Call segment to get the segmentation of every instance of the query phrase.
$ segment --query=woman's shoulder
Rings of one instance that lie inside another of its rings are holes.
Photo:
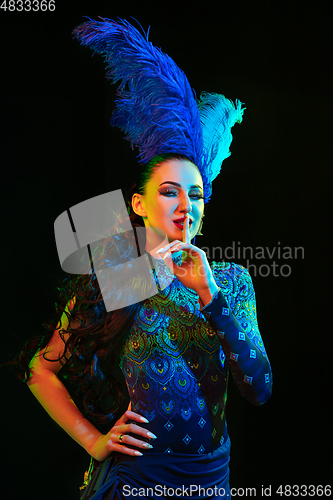
[[[242,274],[249,271],[246,268],[239,264],[233,262],[219,261],[213,261],[209,263],[211,268],[215,273],[232,274]]]
[[[225,286],[229,283],[229,288],[231,283],[233,283],[233,289],[238,288],[245,284],[252,286],[252,280],[250,275],[248,269],[241,265],[233,262],[217,261],[211,261],[210,264],[214,278],[217,284],[221,288]]]

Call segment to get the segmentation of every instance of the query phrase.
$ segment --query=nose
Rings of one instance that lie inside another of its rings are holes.
[[[179,211],[182,213],[191,213],[192,209],[192,205],[191,200],[188,195],[187,196],[184,192],[182,196],[181,195],[180,207]]]

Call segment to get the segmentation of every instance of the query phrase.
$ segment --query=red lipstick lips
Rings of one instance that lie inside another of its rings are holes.
[[[185,217],[181,218],[173,220],[173,222],[178,223],[184,223],[185,219]],[[192,224],[192,220],[193,219],[189,218],[189,223]]]
[[[183,225],[185,221],[185,217],[184,217],[177,219],[173,220],[174,224],[179,228],[183,230]],[[192,220],[189,216],[189,223],[190,225],[192,224]]]

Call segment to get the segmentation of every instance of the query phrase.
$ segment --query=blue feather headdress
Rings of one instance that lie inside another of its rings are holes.
[[[139,161],[144,164],[157,155],[168,153],[179,153],[185,155],[198,167],[203,180],[204,202],[208,202],[212,193],[212,182],[220,172],[223,160],[230,155],[229,148],[232,140],[231,129],[236,122],[241,122],[244,109],[240,108],[242,103],[237,100],[235,105],[221,94],[202,93],[199,102],[184,73],[169,56],[148,42],[148,34],[144,36],[126,20],[115,21],[101,17],[101,21],[90,20],[74,29],[73,36],[96,52],[103,54],[107,67],[107,78],[114,83],[120,82],[117,93],[116,106],[111,119],[111,125],[116,126],[125,132],[125,138],[134,146],[139,148]]]

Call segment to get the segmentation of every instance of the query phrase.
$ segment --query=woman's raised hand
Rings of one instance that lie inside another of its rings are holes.
[[[134,456],[139,456],[143,455],[140,451],[126,447],[128,445],[135,446],[141,449],[148,449],[153,446],[143,440],[141,440],[130,436],[129,433],[144,437],[146,439],[154,439],[157,437],[146,429],[134,423],[127,423],[129,420],[141,423],[148,423],[148,420],[144,417],[128,409],[106,435],[102,435],[98,437],[90,453],[92,457],[99,461],[103,461],[114,451]]]
[[[156,251],[157,254],[162,254],[165,264],[171,269],[174,274],[183,284],[185,286],[194,290],[198,295],[212,286],[215,282],[212,272],[207,259],[206,254],[203,250],[191,244],[189,236],[189,219],[188,214],[186,214],[183,229],[183,241],[175,240],[162,248]],[[183,251],[182,256],[182,263],[180,267],[172,262],[172,253],[182,251]]]

